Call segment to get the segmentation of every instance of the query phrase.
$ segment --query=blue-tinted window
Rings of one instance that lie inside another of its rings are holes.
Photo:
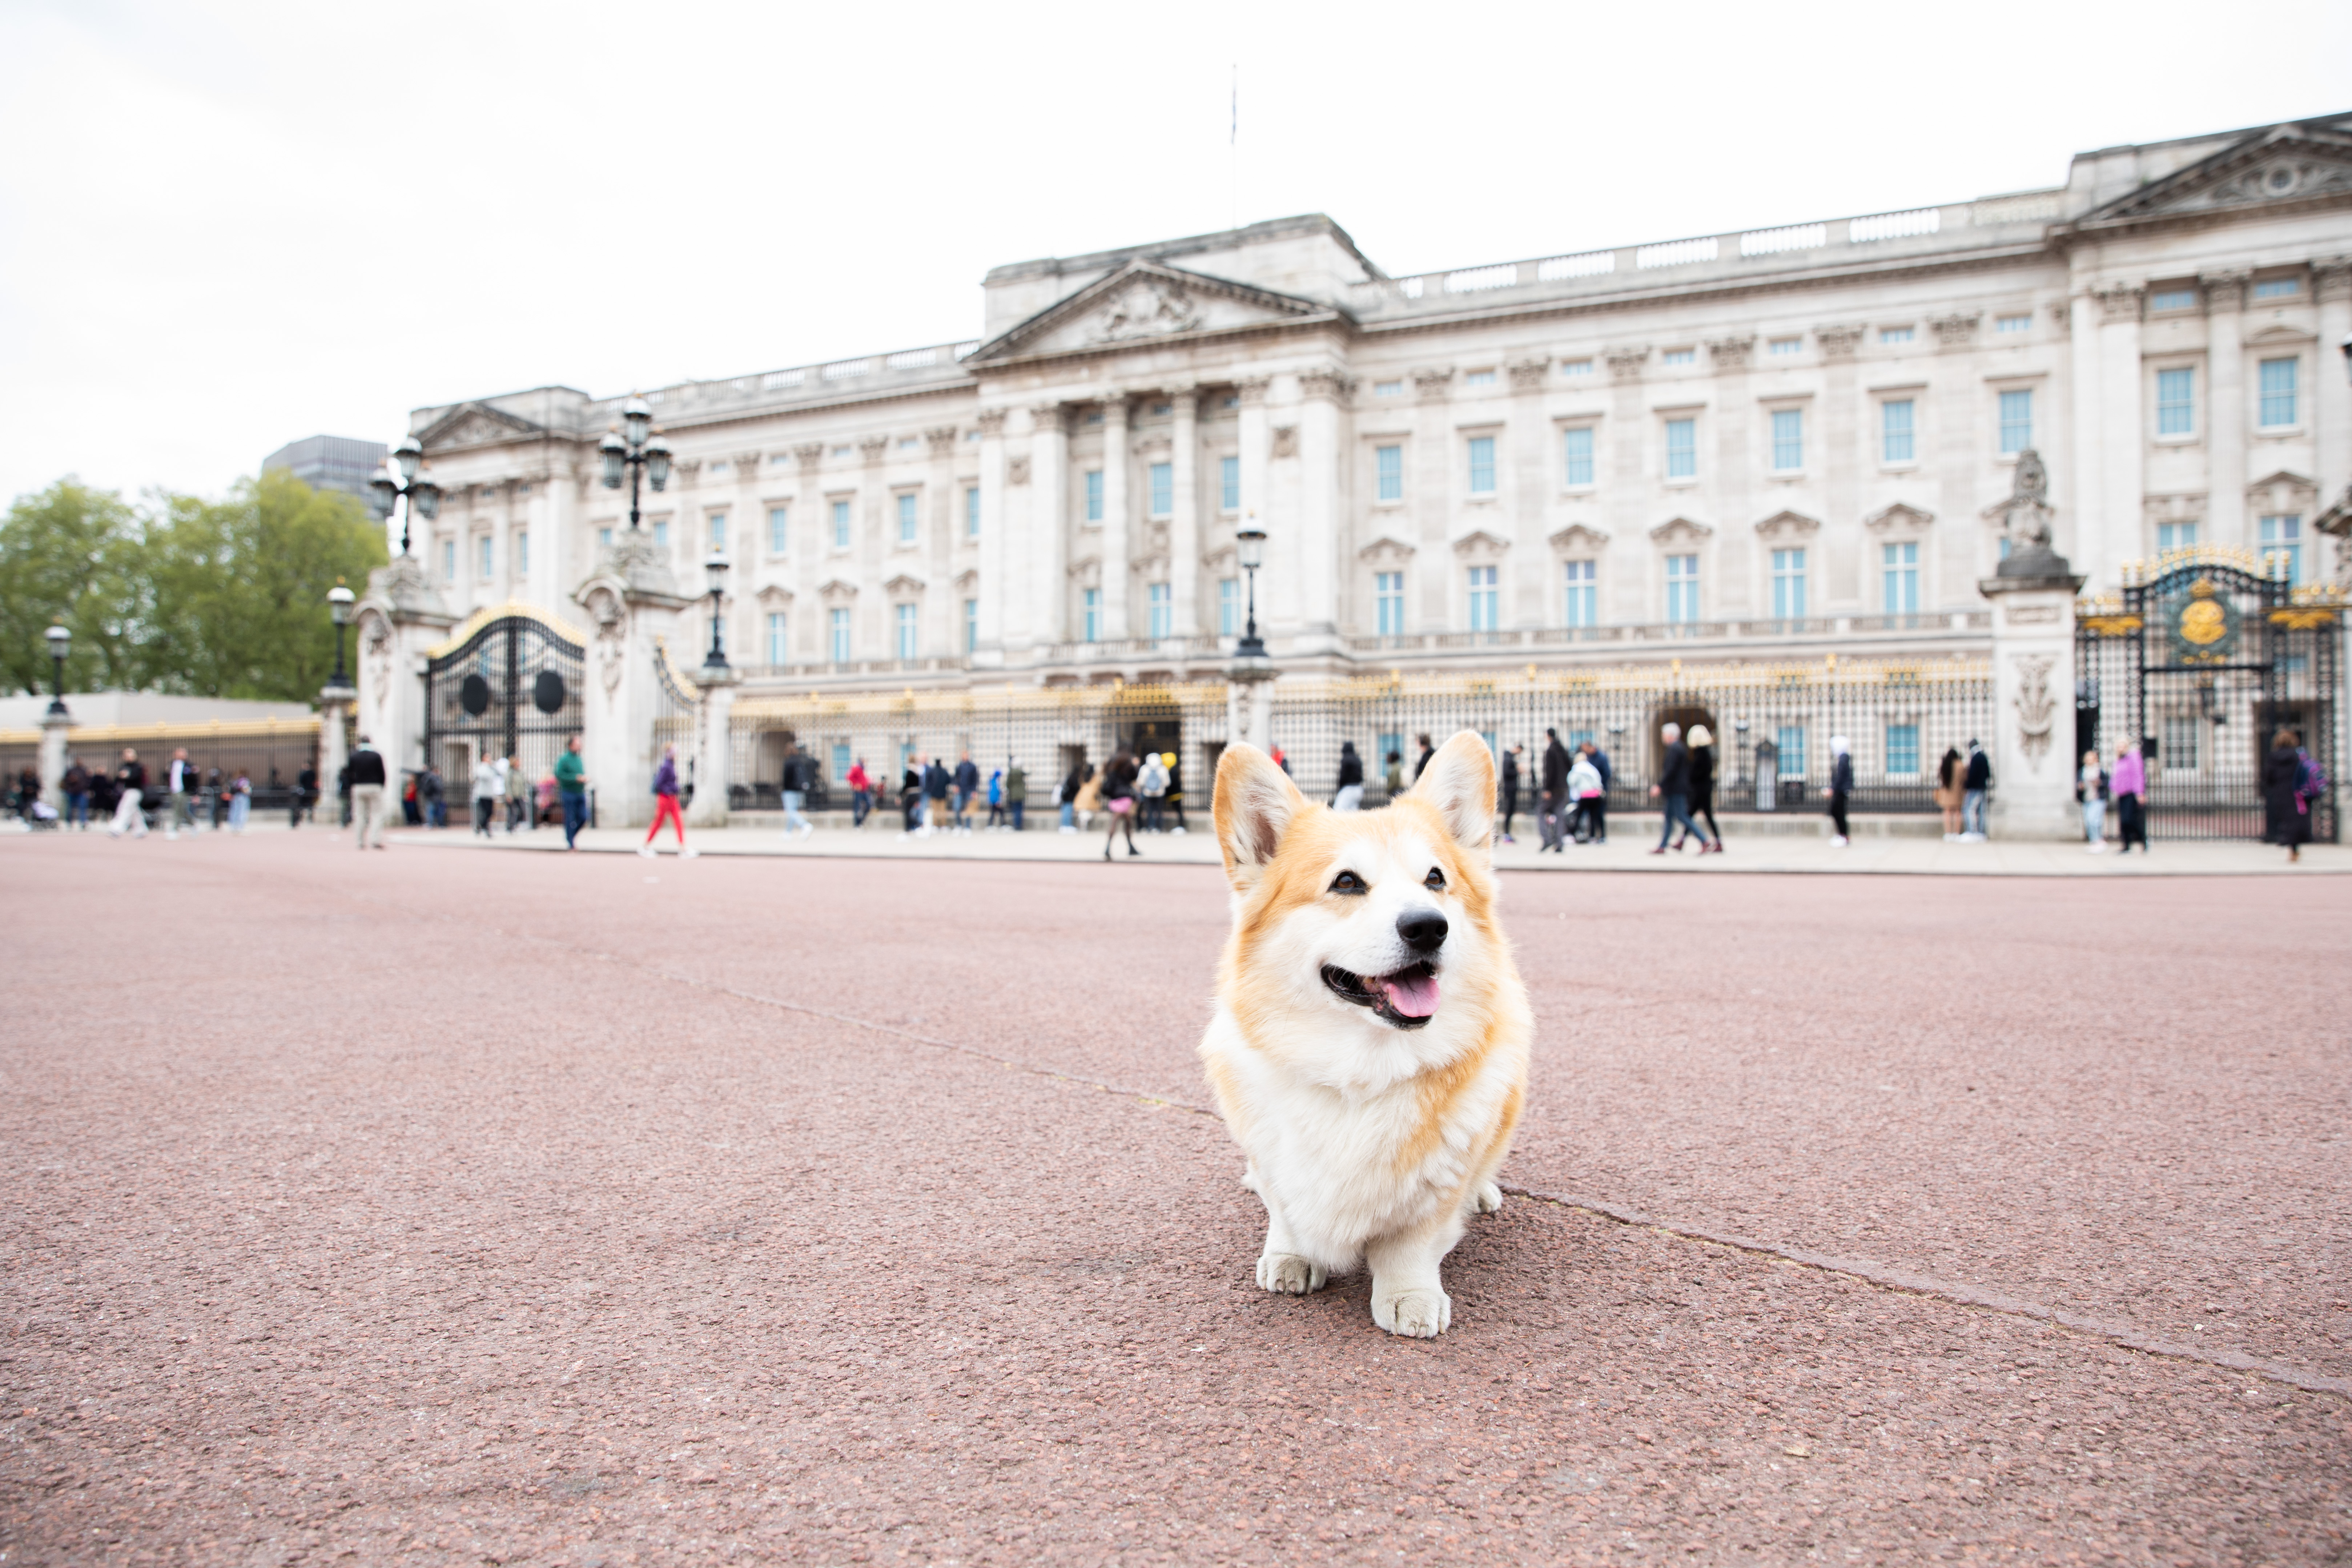
[[[1888,724],[1885,730],[1885,771],[1889,775],[1916,775],[1919,772],[1919,747],[1918,728],[1916,723]]]
[[[1999,451],[2003,455],[2015,455],[2033,446],[2032,391],[2028,390],[2002,391],[1998,398]]]
[[[1149,466],[1149,487],[1150,515],[1156,518],[1170,516],[1173,510],[1172,489],[1172,463],[1158,462]]]
[[[2158,543],[2159,552],[2193,547],[2199,542],[2200,524],[2195,521],[2159,523],[2158,530]]]
[[[1807,727],[1801,725],[1781,725],[1777,728],[1775,742],[1778,753],[1777,765],[1779,774],[1784,778],[1803,779],[1807,773]]]
[[[1242,611],[1241,584],[1238,579],[1228,577],[1218,580],[1218,633],[1224,637],[1239,635]]]
[[[1695,420],[1685,418],[1665,421],[1666,474],[1669,479],[1695,478],[1697,470]]]
[[[1104,477],[1103,470],[1087,470],[1084,477],[1085,488],[1085,520],[1089,522],[1101,522],[1104,518]]]
[[[1888,400],[1882,404],[1883,461],[1889,464],[1909,463],[1916,460],[1915,403],[1910,399]]]
[[[1807,616],[1806,551],[1802,548],[1774,549],[1771,555],[1773,615],[1777,620],[1801,620]]]
[[[1563,434],[1565,460],[1564,481],[1568,487],[1589,487],[1594,483],[1594,429],[1589,426],[1568,428]]]
[[[1774,411],[1771,416],[1771,466],[1774,470],[1786,472],[1801,469],[1804,465],[1803,437],[1803,415],[1801,410],[1788,409]]]
[[[2159,370],[2157,378],[2158,434],[2162,435],[2188,435],[2193,433],[2193,370],[2189,368]]]
[[[2253,286],[2252,294],[2256,300],[2291,297],[2300,294],[2300,280],[2291,278],[2278,278],[2257,281]]]
[[[1888,615],[1912,615],[1918,611],[1918,546],[1916,541],[1885,544],[1882,548],[1883,611]]]
[[[1382,446],[1375,448],[1376,470],[1376,498],[1381,501],[1401,500],[1402,492],[1402,447],[1397,446]]]
[[[1083,593],[1083,640],[1090,643],[1099,640],[1100,593],[1098,589],[1087,588]]]
[[[768,547],[772,555],[786,553],[789,537],[789,511],[787,507],[778,506],[768,510]]]
[[[835,741],[831,746],[832,777],[835,783],[846,784],[853,764],[851,744],[845,741]]]
[[[965,487],[964,495],[965,524],[968,538],[978,538],[981,531],[981,489],[977,487]]]
[[[2293,426],[2298,422],[2299,359],[2291,357],[2263,360],[2259,364],[2260,423],[2264,427]]]
[[[969,653],[976,649],[979,612],[979,601],[975,598],[966,598],[963,603],[965,652]]]
[[[1690,624],[1699,620],[1699,592],[1698,556],[1692,553],[1670,555],[1666,560],[1666,618],[1669,623]]]
[[[1376,603],[1378,633],[1383,637],[1402,635],[1404,626],[1403,575],[1402,572],[1383,572],[1376,574]]]
[[[919,657],[919,606],[911,603],[902,603],[895,606],[896,657],[902,660],[912,660]]]
[[[896,497],[898,542],[903,545],[916,544],[918,538],[918,496],[912,492],[904,492]]]
[[[2299,585],[2305,582],[2302,544],[2301,519],[2299,514],[2273,514],[2261,517],[2259,527],[2260,551],[2266,567],[2283,573],[2288,584]]]
[[[831,505],[833,544],[835,549],[847,549],[850,543],[851,503],[845,500],[835,500]]]
[[[1471,437],[1468,446],[1469,492],[1473,494],[1490,494],[1496,490],[1495,456],[1495,438],[1490,437]]]
[[[1469,625],[1472,631],[1492,631],[1497,629],[1498,611],[1497,567],[1488,565],[1469,568]]]
[[[769,612],[766,616],[767,663],[772,666],[781,666],[789,662],[787,615],[782,612]]]
[[[1240,468],[1238,457],[1228,456],[1220,458],[1220,509],[1226,511],[1239,510],[1240,503]]]
[[[829,613],[831,656],[832,663],[845,664],[851,659],[851,612],[847,607],[833,608]]]
[[[1171,585],[1166,584],[1149,584],[1149,636],[1154,639],[1162,639],[1172,636],[1172,605]]]
[[[1572,560],[1564,563],[1565,584],[1564,624],[1570,627],[1590,627],[1597,625],[1597,563],[1591,560]]]

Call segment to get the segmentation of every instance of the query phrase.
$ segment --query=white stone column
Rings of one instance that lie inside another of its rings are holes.
[[[804,662],[824,662],[831,658],[826,609],[816,592],[829,577],[824,568],[831,550],[831,521],[823,483],[824,442],[809,442],[793,446],[797,497],[789,521],[788,583],[793,593],[793,617],[799,625],[787,624],[787,633]]]
[[[1132,635],[1129,613],[1131,513],[1129,481],[1131,460],[1128,394],[1117,387],[1104,392],[1103,477],[1104,505],[1100,573],[1102,610],[1100,634],[1103,641],[1123,640]]]
[[[2352,380],[2348,380],[2343,345],[2347,333],[2352,331],[2352,258],[2336,255],[2313,263],[2319,326],[2315,396],[2317,481],[2322,507],[2343,495],[2352,481]]]
[[[1994,768],[1989,828],[1995,837],[2049,840],[2080,837],[2080,817],[2074,796],[2074,602],[2084,578],[2073,574],[2065,560],[2045,550],[2014,551],[1998,575],[1980,582],[1980,589],[1993,603],[1994,713],[1991,735],[1984,739]]]
[[[1198,482],[1197,388],[1186,384],[1167,387],[1162,394],[1171,403],[1173,418],[1171,446],[1171,515],[1169,541],[1172,632],[1180,638],[1200,635],[1201,522]]]
[[[654,722],[659,698],[655,637],[673,639],[680,616],[695,601],[675,594],[665,552],[657,552],[646,535],[629,539],[625,532],[598,574],[583,584],[574,597],[588,612],[593,630],[586,659],[583,752],[600,827],[641,826],[652,820],[650,788],[655,767]]]
[[[1292,651],[1307,656],[1339,652],[1339,556],[1343,496],[1343,425],[1350,383],[1341,372],[1327,370],[1307,373],[1299,377],[1303,401],[1299,413],[1299,475],[1297,527],[1297,618]]]
[[[2101,442],[2105,464],[2101,513],[2084,517],[2080,529],[2096,540],[2095,550],[2087,542],[2078,547],[2074,558],[2090,581],[2103,589],[2118,584],[2120,564],[2143,556],[2145,468],[2148,441],[2142,387],[2141,326],[2144,285],[2116,284],[2098,290],[2100,325],[2098,330],[2104,436]]]
[[[59,783],[67,768],[68,742],[73,721],[69,712],[51,710],[43,714],[37,760],[40,797],[59,812],[61,819],[67,804]]]
[[[340,826],[341,796],[338,792],[338,783],[348,760],[344,717],[357,701],[357,691],[351,687],[330,685],[321,689],[319,700],[320,732],[319,788],[320,804],[328,809],[330,826]]]
[[[689,827],[725,827],[729,820],[731,766],[730,715],[737,677],[732,668],[716,670],[705,665],[694,672],[701,694],[697,719],[694,798],[686,814]]]
[[[1024,553],[1013,549],[1004,496],[1005,458],[1003,432],[1007,411],[1000,407],[981,409],[975,420],[981,435],[979,463],[980,513],[981,517],[978,647],[972,656],[973,668],[998,668],[1007,664],[1007,648],[1018,627],[1007,578],[1010,563],[1027,561]]]
[[[1071,530],[1067,518],[1068,475],[1067,437],[1062,404],[1055,402],[1037,405],[1031,409],[1029,563],[1019,569],[1026,585],[1030,613],[1026,618],[1037,643],[1070,641],[1068,607]]]
[[[416,770],[425,764],[424,747],[426,650],[442,640],[459,618],[446,611],[422,563],[415,556],[401,556],[370,574],[368,593],[355,607],[353,623],[359,633],[359,726],[385,761],[395,800],[403,770]]]
[[[1713,468],[1707,489],[1720,522],[1703,570],[1713,576],[1712,585],[1703,590],[1709,603],[1703,613],[1711,620],[1756,614],[1753,594],[1759,578],[1754,561],[1756,535],[1751,523],[1768,510],[1755,507],[1749,499],[1753,473],[1759,465],[1751,455],[1750,437],[1756,421],[1765,417],[1755,407],[1750,395],[1748,372],[1754,334],[1742,332],[1706,342],[1714,376],[1706,423],[1712,436]],[[1541,546],[1538,539],[1529,542],[1531,554]]]
[[[2202,419],[2208,456],[2208,502],[2202,542],[2242,548],[2252,542],[2245,511],[2247,430],[2250,419],[2243,373],[2242,308],[2251,274],[2243,270],[2205,274],[2200,279],[2206,303],[2208,336],[2207,360],[2208,380]]]
[[[1406,628],[1411,632],[1443,631],[1451,627],[1454,561],[1447,543],[1453,506],[1454,463],[1458,437],[1452,422],[1450,390],[1454,372],[1451,366],[1418,368],[1412,372],[1416,401],[1410,487],[1413,500],[1412,584],[1408,603],[1412,607]],[[1621,491],[1633,506],[1633,488],[1629,484]]]
[[[1252,376],[1240,381],[1237,433],[1241,497],[1239,526],[1246,527],[1254,517],[1257,526],[1273,537],[1277,531],[1271,513],[1269,485],[1271,424],[1265,400],[1272,382],[1266,376]],[[1258,604],[1261,637],[1269,627],[1268,598],[1262,595]],[[1280,556],[1270,536],[1267,558],[1270,564]],[[1262,569],[1261,579],[1268,574]]]
[[[2100,348],[2102,310],[2088,283],[2078,280],[2069,312],[2072,422],[2071,442],[2063,447],[2038,428],[2033,435],[2037,447],[2047,440],[2049,450],[2065,450],[2071,457],[2059,479],[2071,488],[2071,506],[2061,506],[2058,512],[2064,532],[2053,544],[2089,556],[2096,547],[2105,514],[2106,457],[2103,397],[2105,387]],[[2036,424],[2041,424],[2041,409],[2036,408]]]

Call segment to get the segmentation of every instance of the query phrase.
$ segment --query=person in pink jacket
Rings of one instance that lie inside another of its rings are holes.
[[[2136,841],[2146,855],[2149,850],[2146,826],[2146,797],[2147,784],[2144,761],[2137,742],[2125,745],[2117,755],[2110,777],[2110,792],[2114,799],[2120,842],[2120,853],[2127,853]]]

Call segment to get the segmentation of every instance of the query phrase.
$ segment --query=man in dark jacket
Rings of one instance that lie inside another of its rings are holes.
[[[1594,742],[1587,741],[1583,746],[1601,779],[1602,793],[1585,804],[1591,843],[1606,844],[1607,793],[1613,780],[1613,768],[1606,752]]]
[[[362,734],[349,758],[346,770],[350,779],[356,847],[362,851],[369,847],[383,848],[383,836],[387,814],[386,795],[388,773],[383,756],[373,747],[368,736]]]
[[[929,837],[936,827],[945,825],[948,814],[947,802],[952,778],[940,758],[935,756],[925,768],[922,777],[923,826],[918,830],[919,836]]]
[[[1499,783],[1499,803],[1504,820],[1498,842],[1507,844],[1516,842],[1510,831],[1517,803],[1520,784],[1520,760],[1524,747],[1514,743],[1505,750],[1502,757]]]
[[[1964,778],[1963,803],[1963,841],[1980,841],[1986,840],[1986,807],[1992,774],[1989,757],[1973,737],[1969,742],[1969,753]]]
[[[121,763],[113,775],[119,796],[114,818],[110,827],[110,837],[119,837],[127,831],[136,837],[144,837],[148,831],[143,811],[143,795],[147,780],[146,771],[132,748],[124,748]]]
[[[977,768],[967,750],[961,755],[953,773],[955,826],[959,834],[968,834],[971,831],[970,818],[972,804],[978,793],[981,782]]]
[[[1664,817],[1661,839],[1651,854],[1664,854],[1675,827],[1679,823],[1702,844],[1702,854],[1717,847],[1689,815],[1688,805],[1691,784],[1691,756],[1678,723],[1666,723],[1660,731],[1665,749],[1661,761],[1659,782],[1650,786],[1650,795],[1662,800]]]
[[[1548,727],[1541,777],[1542,794],[1538,807],[1541,843],[1538,853],[1548,850],[1561,854],[1568,827],[1569,805],[1566,784],[1570,764],[1568,752],[1554,728]]]
[[[781,795],[784,818],[783,830],[789,835],[805,837],[813,834],[814,826],[803,815],[805,801],[813,784],[814,760],[795,744],[788,746],[781,783]]]

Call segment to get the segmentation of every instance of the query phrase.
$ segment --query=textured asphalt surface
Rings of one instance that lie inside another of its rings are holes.
[[[2032,1562],[2325,1563],[2352,1555],[2352,1064],[2338,953],[2352,888],[2332,879],[2099,881],[1509,876],[1504,903],[1540,1023],[1529,1114],[1504,1179],[1522,1194],[1473,1229],[1446,1268],[1455,1326],[1437,1342],[1393,1342],[1372,1326],[1360,1278],[1306,1300],[1268,1297],[1251,1279],[1262,1221],[1192,1063],[1225,916],[1221,878],[1207,868],[374,852],[306,833],[237,840],[24,839],[0,846],[14,936],[0,1060],[0,1563]]]

